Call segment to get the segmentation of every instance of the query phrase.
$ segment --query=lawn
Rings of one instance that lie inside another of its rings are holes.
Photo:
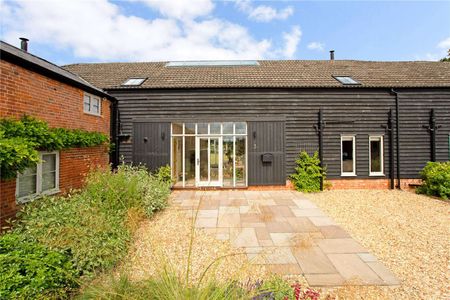
[[[401,287],[391,288],[365,287],[345,287],[336,291],[340,298],[384,299],[448,299],[450,276],[448,266],[450,259],[450,204],[444,201],[404,191],[357,190],[353,191],[328,191],[308,195],[323,211],[333,218],[358,241],[369,250],[395,274],[402,282]]]

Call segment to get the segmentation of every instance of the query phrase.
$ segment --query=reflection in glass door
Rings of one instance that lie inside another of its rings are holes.
[[[199,186],[221,186],[222,184],[221,180],[222,164],[222,150],[221,137],[198,137],[197,140],[197,181]]]
[[[247,127],[245,122],[213,122],[211,123],[205,122],[203,123],[172,123],[171,142],[171,160],[172,176],[175,186],[180,187],[210,186],[237,187],[247,186]]]

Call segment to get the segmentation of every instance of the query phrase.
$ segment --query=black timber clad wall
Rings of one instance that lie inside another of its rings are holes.
[[[285,117],[285,131],[286,135],[285,146],[286,176],[293,172],[295,159],[301,149],[313,150],[318,148],[318,138],[313,126],[317,123],[319,107],[323,109],[326,126],[324,134],[324,164],[328,166],[328,178],[340,178],[340,134],[356,134],[357,178],[368,178],[369,171],[368,156],[368,134],[381,134],[385,135],[384,150],[384,174],[389,175],[389,138],[382,126],[387,124],[388,110],[392,109],[395,115],[395,97],[389,93],[389,89],[342,88],[342,89],[243,89],[165,90],[110,90],[109,92],[118,99],[122,132],[131,135],[134,120],[149,120],[160,119],[167,122],[180,118],[191,118],[195,120],[209,119],[218,120],[224,116],[244,120],[250,115],[254,118],[273,117]],[[428,124],[429,109],[435,108],[438,125],[443,126],[438,130],[437,145],[438,160],[443,161],[448,159],[448,135],[450,131],[450,89],[424,89],[400,90],[401,124],[401,174],[403,178],[417,178],[420,170],[429,158],[429,134],[422,126]],[[132,162],[132,143],[120,145],[120,154],[125,156],[125,161]]]
[[[284,122],[280,121],[265,121],[261,122],[248,122],[248,185],[276,185],[285,184],[286,180],[285,176],[284,147],[285,136],[284,133]],[[263,154],[268,154],[273,156],[273,162],[263,162],[262,157]]]
[[[153,171],[162,166],[170,165],[170,123],[137,122],[133,124],[133,130],[132,134],[133,138],[133,153],[132,160],[134,164],[143,164]]]

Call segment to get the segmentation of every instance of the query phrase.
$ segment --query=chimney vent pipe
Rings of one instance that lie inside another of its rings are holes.
[[[21,42],[21,50],[22,50],[26,52],[28,52],[28,43],[29,39],[22,37],[20,38]]]
[[[335,59],[334,54],[335,51],[334,50],[330,50],[330,60],[334,60]]]

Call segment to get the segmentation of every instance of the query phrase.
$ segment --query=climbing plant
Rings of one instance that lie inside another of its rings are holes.
[[[46,122],[37,119],[29,116],[23,116],[20,120],[4,118],[0,120],[0,175],[1,179],[10,179],[15,177],[18,172],[22,172],[27,168],[39,162],[38,150],[51,151],[75,147],[91,147],[107,143],[109,139],[107,135],[97,132],[91,132],[78,129],[50,128]]]

